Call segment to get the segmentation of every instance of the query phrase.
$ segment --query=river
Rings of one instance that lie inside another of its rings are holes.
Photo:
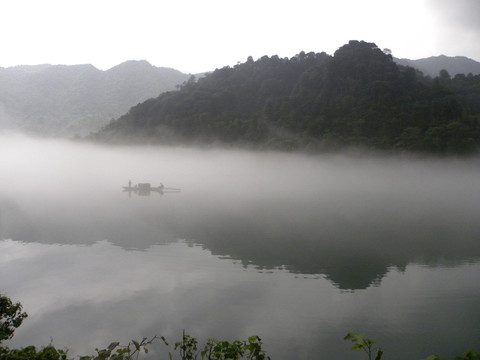
[[[362,352],[352,352],[343,337],[349,332],[362,333],[375,340],[389,359],[422,359],[434,353],[447,358],[478,347],[480,328],[480,221],[480,158],[442,159],[357,153],[314,155],[171,147],[105,147],[66,141],[35,139],[13,134],[3,134],[0,141],[0,292],[22,303],[29,316],[6,346],[53,345],[68,348],[71,356],[89,354],[115,340],[125,342],[161,334],[172,342],[180,340],[183,329],[196,338],[245,339],[250,335],[260,335],[267,353],[274,359],[363,358]],[[142,194],[121,191],[131,180],[133,184],[144,183],[182,190]],[[153,357],[167,350],[158,342],[152,348]]]

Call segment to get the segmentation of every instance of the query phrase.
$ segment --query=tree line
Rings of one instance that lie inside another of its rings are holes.
[[[192,77],[175,91],[170,91],[132,107],[129,112],[105,126],[100,132],[91,135],[91,139],[105,142],[214,144],[288,150],[302,149],[319,150],[333,150],[350,146],[374,149],[416,151],[445,154],[469,153],[477,150],[480,143],[480,75],[462,74],[452,77],[443,69],[436,78],[432,78],[411,67],[397,65],[389,52],[379,49],[375,44],[362,41],[351,41],[334,52],[333,56],[324,53],[302,52],[291,58],[269,57],[265,56],[255,61],[250,56],[245,63],[219,69],[198,79]]]

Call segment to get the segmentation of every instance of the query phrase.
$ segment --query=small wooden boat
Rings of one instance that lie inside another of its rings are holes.
[[[182,190],[177,188],[166,187],[162,184],[161,183],[158,187],[154,187],[149,183],[140,183],[136,185],[132,186],[131,181],[129,181],[129,185],[127,186],[123,186],[123,191],[131,193],[132,192],[136,193],[139,195],[150,195],[151,192],[156,192],[160,194],[176,192],[180,192]]]

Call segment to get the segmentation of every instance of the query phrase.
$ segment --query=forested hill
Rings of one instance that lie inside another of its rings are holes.
[[[44,136],[64,137],[87,134],[93,131],[97,131],[111,119],[119,117],[134,105],[156,96],[165,91],[174,89],[190,77],[174,69],[156,67],[145,61],[128,61],[103,72],[91,65],[37,65],[0,68],[0,129],[12,129]]]
[[[350,41],[331,56],[324,53],[301,53],[291,58],[263,57],[255,61],[251,57],[244,63],[216,70],[197,81],[193,77],[177,91],[168,92],[131,108],[129,112],[105,127],[93,137],[97,140],[112,142],[153,143],[171,144],[176,143],[246,146],[261,148],[322,150],[356,146],[378,149],[397,149],[443,153],[462,153],[476,150],[480,143],[480,75],[457,75],[453,78],[444,70],[435,80],[412,68],[397,65],[390,54],[385,53],[374,44],[361,41]]]

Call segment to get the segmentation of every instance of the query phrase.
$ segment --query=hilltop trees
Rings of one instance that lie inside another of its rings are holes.
[[[381,50],[374,44],[361,41],[350,41],[331,56],[324,53],[300,53],[290,59],[265,56],[255,61],[250,57],[245,63],[219,69],[196,81],[192,78],[176,91],[169,92],[134,107],[125,115],[107,125],[95,138],[104,141],[146,141],[154,143],[167,143],[178,142],[200,144],[216,144],[288,149],[329,149],[347,146],[360,146],[378,149],[395,149],[444,153],[470,152],[479,146],[480,76],[457,76],[453,79],[444,71],[434,80],[411,68],[396,65],[390,54]]]

